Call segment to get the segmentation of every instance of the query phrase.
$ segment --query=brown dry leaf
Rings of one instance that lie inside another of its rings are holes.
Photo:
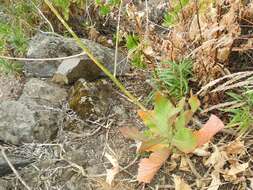
[[[253,178],[249,178],[248,180],[250,181],[250,186],[249,184],[250,189],[253,189]]]
[[[179,176],[173,175],[175,187],[175,190],[192,190],[192,188]]]
[[[207,166],[209,166],[207,165],[213,166],[216,171],[220,171],[222,169],[226,162],[227,158],[226,152],[222,151],[220,151],[218,147],[215,144],[214,147],[214,151],[204,164]]]
[[[224,29],[223,28],[222,26],[218,26],[217,23],[215,23],[209,28],[205,28],[207,29],[203,30],[202,34],[204,39],[207,40],[206,42],[208,42],[210,40],[216,39],[214,38],[216,37],[218,32]]]
[[[206,157],[211,155],[212,154],[208,151],[206,150],[209,148],[209,144],[205,143],[207,144],[204,144],[204,145],[200,147],[195,149],[192,153],[198,156],[202,157]]]
[[[200,38],[202,33],[200,33],[200,30],[199,25],[201,28],[201,32],[204,31],[208,24],[207,23],[205,19],[203,18],[205,17],[200,16],[198,21],[198,17],[199,16],[195,15],[192,20],[189,31],[189,36],[190,40],[194,41],[198,41]]]
[[[90,40],[96,41],[97,39],[100,35],[100,34],[96,29],[95,27],[91,27],[88,34]]]
[[[124,137],[129,138],[135,140],[144,141],[146,139],[144,135],[140,132],[138,128],[134,127],[122,127],[119,129],[121,133]]]
[[[140,160],[138,171],[137,179],[139,182],[150,183],[154,176],[158,171],[160,168],[168,158],[170,154],[170,151],[167,149],[163,149],[163,150],[155,152],[152,153],[149,158],[145,158]]]
[[[182,50],[182,49],[187,43],[183,36],[183,34],[181,33],[172,32],[171,35],[171,40],[173,43],[174,48],[181,50]]]
[[[248,168],[249,164],[250,163],[246,163],[242,164],[238,163],[238,161],[234,162],[236,163],[231,164],[230,169],[228,169],[221,173],[223,174],[223,179],[224,177],[225,181],[228,181],[234,183],[238,183],[238,181],[243,180],[244,176],[238,175],[239,174],[243,172]]]
[[[150,46],[148,46],[144,48],[143,51],[146,55],[153,56],[154,54],[153,48]]]
[[[181,154],[177,153],[173,153],[171,156],[171,160],[179,161],[180,157],[181,159]]]
[[[237,139],[225,147],[225,150],[228,155],[241,155],[245,154],[245,149],[244,142],[240,141],[239,137],[238,139]]]
[[[180,167],[179,165],[179,170],[184,171],[190,171],[188,163],[185,157],[183,155],[181,158]]]
[[[219,61],[225,62],[229,57],[231,51],[231,47],[230,46],[228,47],[220,48],[218,49],[217,58]]]
[[[229,170],[225,172],[226,175],[233,176],[245,171],[249,166],[249,163],[248,162],[246,163],[241,164],[237,162],[235,164],[231,165]]]
[[[200,35],[199,36],[200,32],[198,26],[198,19],[197,15],[195,15],[192,20],[189,31],[189,37],[191,41],[192,39],[192,41],[196,39],[198,35],[199,37]]]
[[[161,139],[157,137],[156,139],[150,140],[145,142],[141,142],[140,146],[137,147],[137,151],[138,153],[145,152],[155,152],[163,149],[167,147],[167,145],[165,144],[160,144],[161,140]]]
[[[248,17],[248,19],[253,18],[253,2],[251,2],[251,4],[250,2],[245,10],[244,15],[244,16],[247,20]]]
[[[105,156],[110,162],[113,166],[113,168],[111,169],[107,169],[106,172],[107,172],[106,181],[109,185],[111,185],[114,178],[119,172],[119,164],[117,159],[113,156],[107,153],[105,153]]]
[[[207,122],[199,131],[195,132],[195,134],[198,140],[198,146],[201,146],[210,141],[210,140],[216,133],[220,131],[224,128],[224,124],[223,123],[217,116],[213,115],[211,115],[211,116]]]
[[[170,172],[177,168],[177,162],[174,160],[170,160],[167,165],[166,171],[169,172]]]
[[[212,181],[207,190],[218,190],[220,185],[221,185],[220,177],[220,173],[217,171],[213,171],[211,175],[212,177]]]
[[[214,44],[217,44],[213,47],[216,48],[220,48],[233,46],[232,45],[234,41],[234,39],[231,34],[223,34],[223,36],[222,34],[216,43]]]
[[[231,25],[232,24],[236,22],[237,14],[236,16],[236,11],[234,9],[230,8],[229,12],[228,12],[224,15],[223,16],[220,22],[220,25],[222,25],[226,27]]]

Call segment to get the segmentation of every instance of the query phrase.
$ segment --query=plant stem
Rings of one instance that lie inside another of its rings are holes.
[[[119,38],[120,26],[121,14],[122,4],[123,4],[122,0],[120,2],[119,9],[118,18],[117,25],[116,40],[115,54],[114,69],[114,74],[113,72],[114,77],[116,77],[117,71],[117,64],[118,60],[117,62],[118,54],[118,48]]]
[[[143,110],[147,110],[146,109],[137,99],[137,98],[132,95],[124,86],[120,81],[116,79],[110,71],[100,63],[97,59],[91,52],[84,43],[79,38],[60,15],[59,13],[49,1],[50,0],[44,0],[47,5],[56,16],[61,22],[68,31],[73,37],[78,45],[100,69],[110,78],[125,95],[135,104]]]

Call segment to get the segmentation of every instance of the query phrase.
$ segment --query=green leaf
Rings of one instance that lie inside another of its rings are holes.
[[[191,152],[196,148],[197,144],[197,139],[194,135],[192,131],[188,128],[184,127],[179,127],[173,137],[172,141],[172,145],[173,145],[181,151],[185,153],[187,153]]]
[[[161,137],[162,136],[166,136],[170,135],[169,130],[170,132],[171,125],[171,124],[173,124],[168,122],[171,117],[177,114],[181,111],[180,108],[175,108],[169,100],[164,96],[160,94],[158,94],[156,95],[154,112],[155,118],[155,122],[160,132]]]
[[[237,101],[241,101],[242,100],[242,96],[233,92],[227,92],[228,95],[232,98]]]
[[[185,115],[184,113],[186,112],[181,112],[179,116],[180,117],[177,117],[175,124],[175,126],[176,130],[182,128],[183,126],[184,128],[186,124],[186,120]]]
[[[133,50],[137,49],[139,42],[139,37],[135,35],[128,35],[126,39],[126,45],[128,50],[132,50],[135,49]]]
[[[168,27],[172,26],[177,23],[178,16],[182,10],[182,8],[184,8],[189,2],[189,0],[181,0],[173,3],[175,3],[175,5],[172,10],[168,13],[167,12],[164,16],[164,21],[163,25]]]
[[[108,5],[102,5],[99,10],[100,14],[104,16],[110,13],[110,6]]]
[[[98,6],[99,5],[102,3],[101,0],[95,0],[95,2]]]
[[[166,88],[169,92],[170,95],[177,100],[179,100],[183,97],[186,96],[189,90],[188,82],[192,76],[192,62],[188,60],[182,60],[184,61],[176,62],[168,61],[163,63],[160,67],[156,68],[157,75],[156,76],[159,82],[157,86],[163,89]]]
[[[180,0],[183,8],[185,6],[189,3],[189,0]]]
[[[133,53],[132,58],[132,65],[138,68],[145,68],[146,66],[146,64],[144,62],[144,56],[141,52],[137,51],[138,52]]]
[[[70,4],[70,0],[53,0],[54,5],[55,5],[60,8],[62,12],[65,19],[68,20],[69,18],[69,12]]]
[[[120,0],[109,0],[108,3],[114,6],[116,6],[120,4]]]
[[[176,15],[173,13],[165,13],[164,18],[164,20],[163,25],[167,27],[168,27],[172,26],[175,22],[176,18]]]
[[[198,98],[196,97],[198,96],[191,95],[191,96],[188,102],[189,102],[189,103],[191,107],[191,110],[194,114],[196,112],[200,105],[200,102]]]

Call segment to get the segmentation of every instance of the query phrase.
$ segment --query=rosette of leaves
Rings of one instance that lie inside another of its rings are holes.
[[[194,151],[198,147],[206,143],[219,131],[224,127],[223,122],[216,116],[212,115],[206,124],[199,130],[195,131],[188,127],[188,126],[191,121],[194,114],[198,109],[200,105],[200,102],[196,96],[191,95],[188,101],[184,98],[176,105],[174,105],[163,95],[158,92],[155,96],[155,101],[154,110],[142,111],[137,112],[147,127],[147,129],[141,132],[136,128],[122,127],[121,131],[124,136],[138,141],[138,152],[152,152],[149,158],[145,158],[140,161],[137,178],[139,182],[149,183],[165,161],[166,161],[172,151],[180,151],[184,153],[189,153]]]
[[[158,66],[155,70],[155,78],[158,82],[157,83],[159,89],[164,88],[168,91],[169,95],[177,100],[180,100],[181,98],[186,96],[189,92],[189,82],[192,77],[192,61],[190,60],[183,60],[179,62],[169,61],[167,61],[163,62],[159,68]]]

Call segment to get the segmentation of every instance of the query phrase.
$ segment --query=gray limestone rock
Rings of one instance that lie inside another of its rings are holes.
[[[6,152],[6,156],[7,156],[9,160],[15,168],[16,169],[22,168],[28,165],[34,161],[32,159],[23,157],[18,155],[10,154]],[[0,177],[13,173],[12,169],[9,166],[9,165],[5,159],[1,154],[0,156]],[[0,183],[0,187],[1,185],[1,181]],[[1,190],[1,187],[0,188],[0,190]]]
[[[0,103],[0,140],[1,140],[7,143],[18,144],[22,142],[32,142],[34,139],[33,134],[32,136],[33,129],[36,125],[36,121],[34,116],[34,112],[31,110],[25,105],[19,102],[15,101],[7,101]]]
[[[35,78],[30,78],[24,86],[23,92],[19,99],[20,102],[23,102],[31,106],[33,104],[38,105],[55,107],[60,106],[61,102],[65,100],[67,96],[67,94],[66,90],[51,82],[45,81]]]
[[[38,34],[32,39],[30,43],[28,52],[26,57],[33,58],[47,58],[62,57],[74,55],[78,54],[82,52],[81,48],[75,43],[74,39],[70,38],[66,38],[53,35]],[[56,61],[27,61],[24,66],[26,72],[28,76],[45,77],[51,77],[56,72],[58,67],[62,62],[62,60],[58,60]],[[97,59],[107,68],[112,72],[114,65],[114,50],[110,49],[90,40],[82,39],[82,40],[90,50]],[[119,53],[118,58],[118,70],[117,74],[119,75],[123,74],[129,70],[129,66],[124,59],[123,54]],[[82,77],[86,79],[90,77],[85,74],[93,73],[94,67],[95,66],[95,70],[98,70],[97,66],[93,65],[92,61],[91,61],[86,54],[85,56],[81,56],[82,58],[85,57],[85,61],[90,67],[86,67]],[[105,76],[103,72],[99,70],[100,71],[95,73],[97,74],[92,76],[92,78],[97,78],[100,76]]]
[[[43,142],[50,141],[56,134],[59,126],[59,122],[63,118],[64,114],[60,108],[61,102],[65,100],[67,96],[66,90],[55,85],[38,79],[30,79],[25,85],[23,92],[21,96],[18,101],[5,101],[0,103],[0,140],[7,143],[11,143],[17,145],[24,143],[39,142]]]

